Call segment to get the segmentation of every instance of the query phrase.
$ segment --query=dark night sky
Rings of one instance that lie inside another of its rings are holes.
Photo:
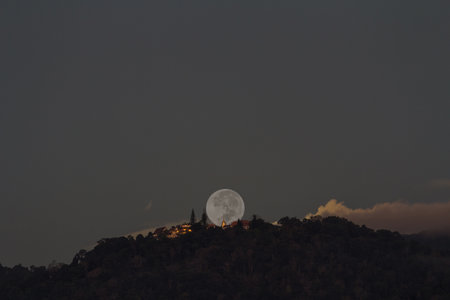
[[[116,236],[146,228],[187,219],[192,208],[201,213],[209,194],[222,187],[236,189],[246,201],[246,219],[255,213],[271,221],[287,215],[302,217],[334,197],[355,208],[403,199],[410,202],[450,201],[450,189],[431,190],[424,187],[429,180],[450,178],[450,1],[440,1],[178,1],[10,1],[0,3],[0,244],[0,262],[4,265],[24,264],[47,265],[52,259],[68,262],[77,251],[104,237]],[[144,209],[152,201],[151,210]]]

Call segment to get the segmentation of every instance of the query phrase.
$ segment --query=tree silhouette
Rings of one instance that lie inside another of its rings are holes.
[[[196,223],[196,219],[194,209],[192,209],[190,219],[190,224],[193,225]]]
[[[241,219],[238,219],[236,226],[238,229],[243,229],[243,227]]]
[[[208,221],[207,215],[205,210],[204,208],[201,218],[201,225],[206,226],[207,224],[207,219]]]

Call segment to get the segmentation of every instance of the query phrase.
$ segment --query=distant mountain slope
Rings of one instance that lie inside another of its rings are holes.
[[[71,264],[47,269],[43,267],[29,269],[18,266],[11,268],[0,267],[0,299],[324,299],[431,299],[450,299],[450,252],[435,249],[412,236],[404,237],[397,233],[384,230],[375,231],[336,217],[329,218],[302,221],[292,218],[283,218],[278,222],[283,226],[275,226],[258,219],[251,220],[248,231],[238,225],[224,230],[220,228],[206,228],[197,223],[192,227],[192,231],[173,239],[162,236],[156,238],[151,235],[145,237],[104,239],[91,251],[79,251]]]

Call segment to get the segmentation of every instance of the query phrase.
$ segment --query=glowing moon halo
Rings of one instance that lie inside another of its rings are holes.
[[[228,225],[237,220],[242,218],[244,214],[245,208],[244,202],[241,196],[236,192],[230,189],[222,189],[217,191],[212,194],[207,201],[206,208],[206,212],[209,219],[216,225],[221,227],[222,221],[225,221]]]

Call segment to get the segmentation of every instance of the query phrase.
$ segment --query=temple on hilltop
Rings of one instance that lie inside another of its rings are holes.
[[[224,228],[227,226],[227,225],[224,219],[223,219],[221,227]]]

